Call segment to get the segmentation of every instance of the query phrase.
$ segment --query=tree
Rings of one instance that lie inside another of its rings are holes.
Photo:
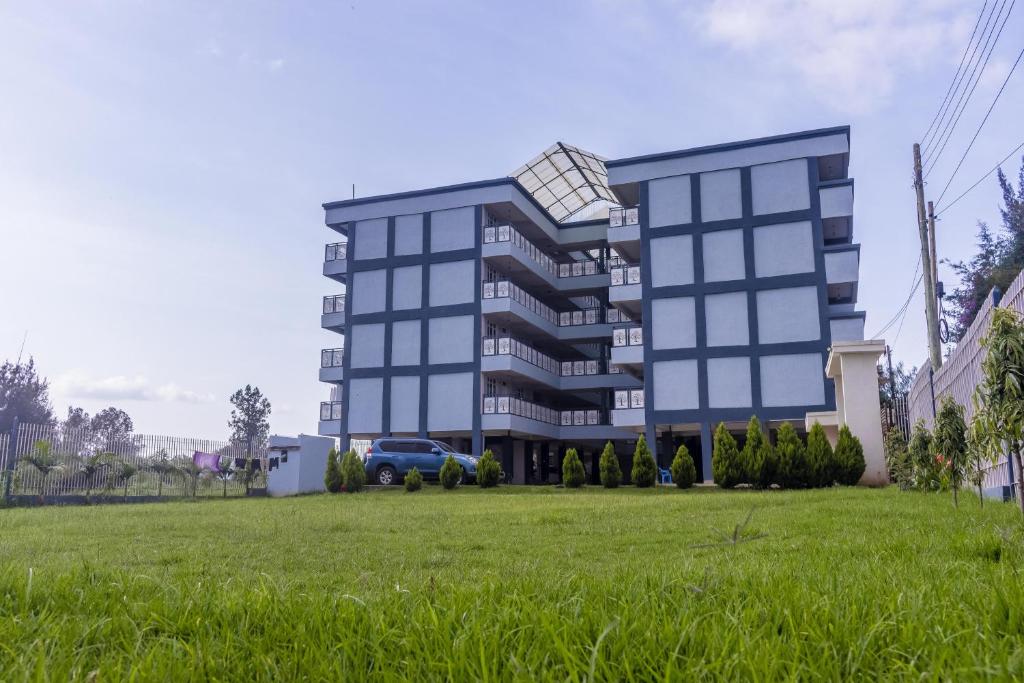
[[[162,497],[162,488],[165,478],[169,477],[175,470],[175,466],[171,460],[166,449],[160,447],[149,462],[147,468],[156,475],[158,483],[157,498]]]
[[[263,396],[259,388],[247,384],[244,388],[238,390],[231,395],[230,401],[233,406],[228,424],[231,431],[230,440],[234,443],[245,447],[247,458],[251,458],[254,447],[262,446],[268,437],[270,428],[269,419],[271,412],[271,402]]]
[[[586,477],[584,466],[578,455],[577,451],[573,448],[567,449],[562,465],[562,473],[563,483],[566,488],[579,488],[584,486]]]
[[[226,498],[228,482],[233,479],[236,470],[233,457],[228,456],[223,456],[219,459],[217,471],[215,476],[222,483],[223,491],[222,497]]]
[[[94,433],[97,446],[105,450],[115,452],[122,456],[133,454],[136,450],[133,436],[134,426],[131,417],[123,410],[111,406],[100,411],[91,418],[89,426]]]
[[[719,423],[713,438],[712,471],[715,483],[722,488],[732,488],[743,481],[744,475],[744,470],[736,440],[729,432],[724,423]]]
[[[673,481],[678,488],[689,488],[693,486],[696,478],[696,470],[693,459],[690,454],[685,444],[681,444],[677,450],[670,467]]]
[[[836,464],[837,480],[842,485],[853,486],[858,483],[866,468],[862,445],[859,439],[853,435],[847,424],[843,424],[840,428],[834,455]]]
[[[745,443],[740,455],[743,466],[746,481],[757,488],[768,488],[776,479],[777,462],[775,453],[767,436],[762,430],[761,422],[756,416],[752,416],[748,422]]]
[[[138,468],[130,462],[121,461],[115,471],[115,479],[118,485],[123,486],[123,501],[127,503],[129,483],[138,472]]]
[[[332,447],[328,453],[326,468],[324,479],[325,487],[328,492],[335,493],[340,492],[342,485],[342,476],[339,464],[338,453],[336,448]]]
[[[448,454],[440,470],[439,475],[440,481],[444,489],[449,490],[453,489],[460,483],[463,473],[462,467],[458,463],[451,454]]]
[[[984,423],[975,416],[972,420],[968,430],[967,441],[969,468],[969,478],[971,482],[977,489],[980,507],[984,506],[984,496],[983,487],[985,472],[985,466],[988,461],[988,456],[986,449],[984,430]]]
[[[890,480],[896,483],[901,490],[907,490],[913,486],[913,469],[909,454],[906,440],[901,429],[895,426],[890,428],[884,436],[884,447],[886,462]]]
[[[177,459],[175,467],[176,471],[185,479],[187,486],[186,494],[190,490],[192,498],[197,496],[198,480],[203,471],[194,461],[192,457],[182,456]]]
[[[778,480],[781,485],[787,488],[800,488],[807,487],[811,481],[811,472],[804,444],[791,423],[787,421],[780,425],[777,433],[775,449],[778,465]]]
[[[907,394],[917,373],[917,367],[907,370],[904,364],[901,360],[893,368],[891,376],[886,365],[880,366],[879,383],[879,396],[880,404],[883,409],[893,408],[897,398]]]
[[[404,481],[404,487],[407,492],[413,492],[418,491],[422,488],[423,480],[422,475],[416,467],[413,467],[406,475]]]
[[[69,406],[67,412],[67,416],[63,423],[64,431],[85,429],[89,427],[90,423],[90,415],[82,408]]]
[[[816,421],[808,433],[806,455],[812,475],[813,486],[818,487],[824,487],[831,486],[835,480],[835,472],[833,452],[823,427]]]
[[[908,459],[911,472],[911,481],[913,486],[922,490],[934,490],[940,488],[941,484],[932,450],[932,437],[923,420],[918,420],[914,425],[908,447]]]
[[[48,394],[48,381],[38,375],[33,359],[31,356],[26,363],[12,363],[8,361],[0,365],[0,433],[5,434],[10,433],[15,416],[21,423],[44,424],[53,424],[54,418]]]
[[[941,456],[947,469],[953,494],[954,507],[958,507],[958,489],[965,474],[968,448],[967,441],[967,428],[965,423],[963,407],[947,395],[943,397],[940,407],[935,418],[933,448],[937,457]]]
[[[46,484],[52,472],[61,468],[60,460],[56,454],[52,453],[52,447],[49,441],[43,440],[39,440],[34,443],[32,451],[25,457],[25,461],[31,466],[36,469],[40,475],[39,496],[45,495]]]
[[[350,449],[344,454],[341,465],[342,483],[342,490],[351,493],[360,491],[366,483],[366,475],[364,464],[354,450]]]
[[[981,341],[985,354],[981,364],[982,380],[975,390],[975,401],[976,413],[984,429],[986,449],[993,463],[1002,455],[1004,443],[1014,461],[1014,471],[1017,478],[1017,498],[1024,515],[1024,474],[1021,470],[1021,450],[1024,445],[1024,325],[1014,310],[996,307],[993,312],[988,332]]]
[[[482,488],[498,487],[501,473],[501,466],[495,458],[493,453],[490,449],[486,449],[483,454],[477,465],[477,483]]]
[[[644,488],[654,486],[657,476],[657,466],[651,451],[647,444],[644,434],[640,433],[634,452],[631,475],[632,483],[639,488]]]
[[[622,472],[612,441],[607,441],[599,461],[600,478],[602,485],[606,488],[617,488],[620,484],[622,480]]]
[[[111,454],[104,452],[94,452],[90,454],[79,456],[78,460],[77,473],[83,476],[86,486],[86,499],[88,500],[94,487],[96,475],[110,467]]]

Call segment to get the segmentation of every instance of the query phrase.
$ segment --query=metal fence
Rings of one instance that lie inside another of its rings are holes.
[[[68,428],[58,425],[21,424],[10,434],[0,435],[0,494],[10,499],[26,498],[54,502],[79,502],[87,500],[155,500],[161,498],[211,496],[239,496],[253,490],[259,491],[266,486],[267,454],[264,444],[249,450],[246,445],[208,439],[138,434],[110,435],[87,429]],[[192,459],[196,452],[218,455],[218,470],[197,467]]]

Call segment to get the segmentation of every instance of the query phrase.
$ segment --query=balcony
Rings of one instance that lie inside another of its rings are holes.
[[[347,272],[347,242],[340,242],[326,245],[325,250],[325,259],[323,269],[323,275],[344,283]]]
[[[828,245],[850,243],[852,239],[853,205],[854,196],[852,180],[841,180],[819,185],[819,200],[822,222],[824,243]]]
[[[611,269],[610,278],[611,283],[608,291],[609,303],[622,311],[632,320],[640,320],[642,316],[642,290],[641,277],[642,273],[640,265],[622,265]]]
[[[318,427],[318,434],[322,436],[339,436],[341,433],[341,423],[343,412],[341,401],[329,401],[320,403],[320,411]]]
[[[482,408],[482,427],[484,431],[500,431],[526,435],[539,435],[554,439],[590,439],[599,440],[623,438],[630,438],[634,434],[616,428],[608,422],[607,417],[601,410],[593,408],[560,410],[509,396],[484,396]]]
[[[597,261],[557,262],[511,225],[484,226],[482,242],[482,257],[499,266],[505,273],[514,274],[519,281],[532,286],[548,288],[564,293],[603,289],[608,286],[609,278]]]
[[[345,313],[346,295],[331,295],[323,297],[323,302],[321,324],[321,328],[339,331],[344,329],[345,321]]]
[[[523,379],[555,389],[560,388],[559,377],[559,362],[554,358],[537,350],[528,344],[509,336],[483,337],[481,348],[481,371],[495,375],[509,377],[515,376],[519,380]]]
[[[344,347],[339,348],[327,349],[321,350],[321,365],[319,373],[319,379],[321,382],[334,383],[340,383],[343,379],[343,365]]]
[[[482,282],[482,296],[481,311],[490,318],[514,329],[518,328],[534,334],[542,333],[563,341],[601,340],[611,336],[611,326],[607,323],[604,309],[598,308],[579,309],[559,312],[543,303],[508,280]]]
[[[639,261],[641,256],[639,216],[639,207],[626,207],[624,208],[611,208],[609,214],[608,243],[617,251],[631,261]]]
[[[641,373],[644,359],[643,334],[642,327],[635,326],[633,327],[620,327],[613,330],[611,357],[613,364],[636,373]]]
[[[828,299],[830,304],[845,303],[855,303],[857,298],[857,288],[859,277],[859,247],[848,247],[827,249],[825,253],[825,263],[826,279],[828,286]]]
[[[643,427],[646,423],[644,405],[644,389],[616,390],[613,395],[613,403],[614,407],[611,413],[612,424],[617,427]]]

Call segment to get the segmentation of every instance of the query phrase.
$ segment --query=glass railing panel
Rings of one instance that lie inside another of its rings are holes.
[[[614,329],[612,333],[612,343],[613,347],[637,346],[642,346],[643,342],[643,328],[638,327],[618,328]]]
[[[609,212],[609,227],[613,228],[630,226],[639,224],[639,207],[622,207],[620,208],[611,208]]]
[[[345,260],[347,256],[347,242],[340,242],[342,243],[327,244],[325,251],[325,261]]]
[[[342,402],[338,401],[320,402],[320,421],[339,420],[342,418]]]
[[[321,352],[321,368],[343,367],[343,362],[344,348],[323,349]]]
[[[345,302],[346,294],[339,295],[327,296],[323,297],[323,314],[334,313],[345,313]]]
[[[615,409],[644,408],[644,389],[640,389],[616,390],[613,394],[614,399],[613,404]]]

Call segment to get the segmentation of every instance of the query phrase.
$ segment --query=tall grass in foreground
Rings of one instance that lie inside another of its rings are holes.
[[[858,489],[760,493],[674,490],[513,488],[484,491],[468,486],[449,493],[430,485],[414,497],[395,491],[288,499],[0,511],[0,679],[11,680],[123,679],[198,680],[387,679],[594,680],[830,678],[1019,678],[1024,672],[1024,595],[1020,581],[1022,535],[1011,506],[989,505],[981,512],[971,499],[954,512],[943,496]],[[739,528],[745,542],[724,542]]]

